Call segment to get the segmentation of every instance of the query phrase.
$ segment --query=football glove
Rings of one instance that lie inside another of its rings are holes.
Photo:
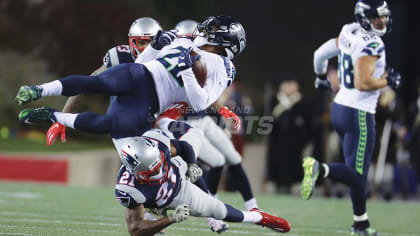
[[[226,119],[232,119],[233,121],[233,126],[234,130],[239,130],[241,126],[241,120],[235,113],[230,110],[225,106],[224,106],[219,109],[218,113]]]
[[[202,170],[197,164],[193,163],[192,163],[188,165],[187,176],[188,177],[189,177],[191,182],[193,183],[197,181],[202,175],[203,174]]]
[[[186,50],[183,50],[179,56],[178,59],[178,66],[181,71],[185,70],[192,67],[193,63],[197,60],[200,59],[200,55],[192,56],[191,56],[190,52],[192,51],[192,47],[191,47]]]
[[[178,205],[174,211],[168,217],[171,222],[175,223],[179,223],[187,219],[188,219],[189,215],[189,209],[187,205],[185,204],[181,204],[183,205]]]
[[[325,74],[323,75],[317,75],[316,78],[315,83],[315,87],[316,89],[325,90],[329,92],[331,92],[331,84],[326,75]]]
[[[41,96],[42,92],[42,88],[38,86],[21,86],[16,96],[16,99],[19,105],[21,105],[37,100],[42,97]]]
[[[401,83],[402,79],[401,74],[396,71],[395,70],[394,68],[390,68],[389,70],[388,68],[388,75],[386,79],[387,81],[387,85],[392,87],[393,88],[397,89],[401,87]]]
[[[176,31],[163,31],[159,30],[157,34],[153,38],[151,44],[152,47],[157,50],[161,50],[164,47],[172,43],[172,42],[177,36],[175,32]]]
[[[61,142],[65,142],[66,140],[66,135],[65,131],[66,127],[63,125],[57,122],[50,126],[50,127],[47,132],[46,139],[47,146],[51,146],[59,135],[60,135],[61,139]]]

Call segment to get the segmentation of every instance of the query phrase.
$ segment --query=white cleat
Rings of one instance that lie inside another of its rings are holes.
[[[217,220],[213,218],[207,218],[208,224],[213,232],[217,232],[219,234],[224,232],[228,230],[229,229],[229,225],[223,221],[221,220]]]

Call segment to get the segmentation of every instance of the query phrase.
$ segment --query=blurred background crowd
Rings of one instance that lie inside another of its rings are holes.
[[[354,21],[353,8],[356,1],[266,1],[260,4],[253,1],[231,1],[161,0],[150,1],[110,0],[0,0],[0,143],[8,139],[37,137],[42,139],[48,125],[35,127],[18,124],[17,114],[20,109],[14,100],[18,87],[23,84],[37,84],[72,74],[89,74],[101,64],[105,52],[116,45],[127,44],[129,25],[137,18],[147,16],[157,19],[165,30],[173,28],[178,21],[192,19],[200,22],[208,16],[222,14],[231,15],[239,20],[245,28],[247,35],[247,48],[234,62],[238,73],[234,83],[224,97],[225,104],[234,109],[246,120],[252,120],[246,117],[271,117],[272,131],[264,135],[255,128],[247,129],[246,121],[242,131],[231,136],[236,147],[241,154],[248,143],[259,143],[266,150],[264,157],[250,157],[265,160],[264,185],[274,186],[274,192],[293,192],[294,187],[302,178],[301,162],[303,156],[313,156],[322,161],[342,161],[339,141],[331,126],[329,112],[334,95],[338,89],[337,62],[333,60],[329,68],[328,76],[333,85],[333,92],[317,91],[313,85],[314,79],[312,59],[314,50],[326,40],[337,36],[343,24]],[[377,168],[369,179],[371,193],[381,193],[387,200],[397,195],[407,199],[417,196],[420,165],[420,31],[417,25],[419,5],[416,0],[389,0],[393,20],[392,33],[385,37],[387,63],[400,71],[403,77],[403,87],[397,91],[386,89],[382,91],[376,114],[377,141],[372,168]],[[80,106],[80,111],[104,112],[109,98],[96,96]],[[346,194],[346,188],[332,182],[324,181],[323,196],[342,196]],[[32,104],[35,108],[43,104],[61,109],[66,98],[53,97]],[[70,131],[68,136],[76,140],[101,140],[109,142],[108,136],[92,136]],[[1,151],[9,151],[9,146],[0,145]],[[38,130],[38,135],[31,131]]]

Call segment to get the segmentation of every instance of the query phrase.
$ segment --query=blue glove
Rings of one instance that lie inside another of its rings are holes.
[[[317,75],[316,77],[315,84],[315,88],[317,89],[324,90],[328,90],[326,91],[331,92],[331,84],[326,75],[325,74],[323,75]]]
[[[190,54],[192,50],[192,47],[191,47],[186,50],[183,50],[179,56],[178,59],[178,66],[181,71],[185,70],[191,67],[196,60],[200,59],[200,55],[197,55],[193,56]]]
[[[392,87],[393,88],[397,89],[401,87],[401,83],[402,79],[401,74],[395,71],[395,69],[391,68],[389,69],[388,70],[388,75],[386,79],[387,81],[387,85]]]
[[[172,42],[176,37],[177,39],[177,35],[174,30],[170,31],[163,31],[159,30],[157,34],[153,38],[151,44],[152,47],[157,50],[161,50],[164,47],[172,43]]]

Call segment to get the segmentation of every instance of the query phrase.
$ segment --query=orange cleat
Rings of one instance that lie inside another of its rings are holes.
[[[280,217],[274,216],[264,212],[263,211],[256,208],[254,208],[249,211],[253,212],[257,212],[261,214],[262,216],[262,220],[255,224],[265,227],[267,227],[272,230],[276,232],[278,232],[285,233],[290,231],[291,227],[291,225],[284,219]]]

